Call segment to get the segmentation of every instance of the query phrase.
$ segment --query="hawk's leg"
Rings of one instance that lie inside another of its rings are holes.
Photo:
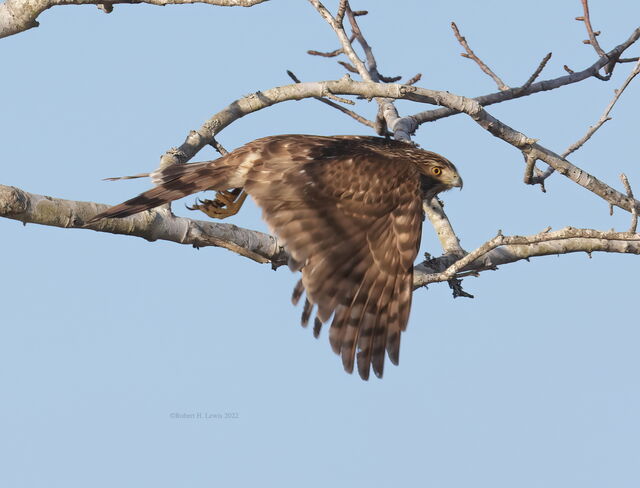
[[[187,208],[191,210],[200,210],[210,217],[218,219],[223,219],[234,215],[238,213],[248,194],[240,188],[236,188],[231,190],[218,191],[214,200],[197,200],[193,206]]]

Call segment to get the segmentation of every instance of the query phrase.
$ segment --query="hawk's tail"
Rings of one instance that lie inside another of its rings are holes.
[[[220,159],[200,163],[182,164],[175,164],[161,170],[157,170],[150,175],[153,181],[157,186],[131,199],[112,207],[90,219],[87,224],[94,223],[104,218],[123,218],[161,205],[198,192],[211,189],[224,190],[231,187],[227,184],[231,167]]]

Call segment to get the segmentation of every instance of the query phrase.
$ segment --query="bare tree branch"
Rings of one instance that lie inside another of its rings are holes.
[[[589,253],[598,252],[640,254],[640,234],[625,232],[604,232],[591,229],[579,229],[569,227],[555,232],[543,232],[529,236],[503,236],[501,233],[461,259],[451,264],[441,258],[427,261],[415,267],[414,287],[424,286],[430,283],[447,281],[456,276],[474,274],[486,270],[492,270],[502,265],[539,256],[554,255],[581,252]]]
[[[625,80],[619,89],[614,90],[615,95],[608,105],[600,118],[594,125],[590,127],[582,138],[570,145],[566,151],[562,155],[563,159],[583,146],[603,124],[612,119],[609,115],[614,106],[624,91],[630,83],[640,72],[640,60]],[[529,180],[525,175],[525,183],[532,184],[543,184],[544,180],[550,176],[555,170],[551,165],[545,172],[535,177],[531,177],[531,173],[529,173]]]
[[[451,22],[451,27],[457,40],[467,52],[460,54],[464,57],[475,61],[482,71],[491,77],[497,85],[499,90],[504,91],[510,88],[502,81],[500,77],[493,72],[472,50],[467,42],[465,37],[462,36],[455,22]]]
[[[605,232],[588,229],[567,228],[556,232],[545,232],[531,236],[498,236],[461,259],[459,254],[447,254],[416,266],[414,274],[414,289],[435,282],[448,281],[454,277],[466,276],[532,257],[577,252],[610,252],[640,254],[640,234]],[[212,246],[224,248],[260,263],[271,263],[274,268],[286,264],[287,255],[274,237],[260,232],[241,228],[234,225],[201,221],[177,217],[164,209],[144,212],[125,219],[109,219],[92,225],[87,228],[103,232],[141,237],[150,241],[163,240],[200,247]],[[90,202],[71,201],[28,193],[18,188],[0,185],[0,216],[22,222],[66,228],[82,228],[85,221],[109,206]]]
[[[342,24],[342,19],[339,20],[333,17],[323,4],[318,0],[309,0],[309,1],[332,28],[336,34],[342,46],[343,52],[360,75],[365,81],[373,81],[372,77],[363,62],[362,62],[353,48],[349,37],[346,33]]]
[[[553,55],[550,51],[542,60],[539,65],[529,79],[524,83],[520,89],[526,89],[535,81]]]
[[[552,90],[596,76],[601,68],[609,63],[612,59],[617,60],[623,52],[636,42],[640,37],[640,27],[635,29],[631,35],[627,40],[610,51],[585,70],[553,79],[540,81],[532,84],[524,90],[520,87],[476,97],[473,99],[482,105],[486,106],[544,91]],[[419,124],[430,122],[459,113],[451,108],[439,108],[441,109],[430,110],[418,113],[413,116]]]
[[[272,263],[276,266],[286,264],[286,254],[275,238],[261,232],[245,229],[229,224],[200,221],[176,216],[163,208],[141,213],[125,219],[106,219],[86,227],[101,232],[141,237],[150,241],[162,240],[202,247],[211,246],[222,247],[260,263]],[[29,193],[14,187],[0,185],[0,216],[18,221],[65,228],[84,228],[84,223],[99,212],[108,209],[109,205],[87,202],[65,200]]]
[[[577,17],[576,20],[583,21],[585,25],[589,38],[589,40],[583,42],[586,44],[591,44],[599,56],[604,56],[604,51],[599,44],[596,37],[601,33],[598,31],[594,33],[591,22],[588,4],[588,0],[581,0],[583,8],[584,15],[581,17]]]
[[[631,186],[627,177],[623,172],[620,176],[620,178],[627,193],[627,196],[632,200],[634,199],[634,195]],[[637,229],[638,219],[638,209],[634,207],[632,210],[632,218],[630,228],[628,232],[632,233],[636,233]]]
[[[0,39],[38,26],[37,17],[44,11],[54,6],[69,5],[87,5],[108,6],[102,9],[108,14],[112,9],[114,4],[139,4],[144,3],[158,6],[203,3],[219,6],[235,6],[250,7],[262,3],[268,0],[111,0],[107,1],[101,0],[5,0],[0,6]]]
[[[344,107],[336,103],[326,99],[318,97],[313,97],[317,100],[342,112],[351,117],[355,120],[367,126],[375,129],[375,123]],[[301,83],[298,77],[291,71],[287,69],[287,73],[292,80],[296,83]],[[355,103],[349,100],[347,101],[351,104]]]
[[[426,216],[435,230],[443,250],[445,254],[456,256],[461,256],[467,254],[462,247],[450,221],[444,211],[441,203],[436,197],[429,202],[423,202],[423,209]]]
[[[371,82],[387,81],[392,80],[381,76],[377,69],[377,64],[371,48],[364,37],[349,6],[348,1],[339,5],[345,7],[353,32],[351,37],[347,36],[341,19],[334,18],[319,0],[308,0],[333,29],[342,45],[342,51],[349,59],[351,64],[339,62],[351,72],[357,72],[363,80]],[[398,124],[399,115],[395,107],[390,108],[392,101],[375,97],[379,107],[378,122],[385,122],[377,125],[377,134],[384,135],[388,126],[394,134],[394,138],[398,140],[410,141],[410,135],[415,131],[416,125],[413,119]],[[354,38],[358,40],[365,53],[367,64],[360,60],[352,45]],[[394,126],[398,126],[398,131],[394,130]]]
[[[564,158],[581,147],[586,141],[590,139],[595,132],[605,123],[612,119],[609,115],[614,106],[624,91],[630,83],[640,72],[640,61],[639,61],[618,90],[614,90],[615,94],[598,121],[588,129],[585,135],[579,140],[574,143],[563,154]]]

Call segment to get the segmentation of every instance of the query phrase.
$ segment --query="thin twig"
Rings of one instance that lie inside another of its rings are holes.
[[[589,38],[589,40],[582,41],[583,43],[592,45],[596,52],[600,57],[604,56],[605,52],[599,44],[597,37],[602,33],[599,31],[594,31],[592,27],[589,10],[588,0],[581,0],[584,14],[582,17],[576,17],[576,20],[583,21],[585,25]],[[619,60],[614,55],[604,69],[607,76],[603,76],[598,73],[594,74],[594,76],[605,81],[609,79],[612,74],[616,64]]]
[[[351,117],[355,120],[367,126],[375,129],[375,123],[344,107],[338,104],[324,98],[320,97],[312,97],[315,99],[338,110],[347,115]],[[295,74],[289,70],[287,70],[288,76],[296,83],[302,83]],[[352,103],[354,103],[351,100],[341,99]]]
[[[370,75],[373,81],[381,81],[381,76],[377,69],[377,62],[373,54],[373,50],[364,37],[355,18],[355,17],[350,9],[348,9],[347,14],[353,34],[365,53],[367,71]]]
[[[331,99],[337,102],[351,105],[355,105],[355,102],[351,100],[341,97],[335,95],[329,92],[328,91],[325,95],[326,97]]]
[[[210,143],[210,144],[219,154],[223,156],[227,154],[228,154],[228,152],[214,137]]]
[[[336,21],[341,25],[342,25],[344,17],[346,11],[349,7],[348,0],[340,0],[340,3],[337,12],[336,17]]]
[[[451,22],[451,27],[453,30],[455,36],[466,52],[460,55],[466,58],[471,59],[480,67],[480,69],[492,78],[497,85],[499,90],[504,91],[510,88],[476,55],[470,47],[465,38],[461,35],[455,22]]]
[[[621,180],[629,198],[632,206],[632,215],[631,224],[630,228],[628,232],[632,233],[636,233],[638,221],[638,210],[634,203],[635,201],[633,192],[630,184],[626,175],[623,172],[620,176]]]
[[[588,0],[581,0],[583,8],[584,15],[581,17],[577,17],[576,20],[583,21],[585,25],[589,38],[589,40],[582,41],[586,44],[591,44],[600,58],[606,54],[599,44],[596,37],[601,33],[599,31],[595,32],[593,30],[590,17],[588,2]]]
[[[422,79],[422,74],[420,73],[418,73],[404,83],[406,85],[410,86],[415,84]]]
[[[307,54],[315,56],[326,57],[335,57],[342,53],[343,52],[342,48],[340,48],[333,51],[328,52],[324,52],[312,50],[307,50]]]
[[[356,74],[359,74],[358,70],[352,65],[350,63],[343,61],[338,61],[338,64],[342,65],[348,72]]]
[[[333,51],[328,52],[324,52],[313,50],[309,50],[308,49],[307,54],[317,56],[330,58],[331,57],[335,57],[343,53],[345,51],[341,48],[340,48]],[[352,35],[349,40],[352,43],[355,39],[355,34],[352,34]]]
[[[401,76],[397,76],[389,77],[379,74],[380,81],[384,82],[385,83],[394,83],[398,81],[403,77]]]
[[[578,149],[605,123],[611,119],[609,115],[614,106],[624,91],[630,83],[640,71],[640,60],[622,84],[620,88],[614,91],[615,94],[598,121],[588,129],[585,135],[579,140],[574,143],[563,153],[563,157],[567,156]]]
[[[537,78],[553,55],[550,51],[542,60],[537,68],[534,72],[521,88],[524,89],[528,88]]]

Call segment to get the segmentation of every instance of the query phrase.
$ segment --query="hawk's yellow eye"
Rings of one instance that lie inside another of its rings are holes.
[[[436,176],[438,176],[442,174],[442,169],[439,167],[433,167],[432,169],[432,173]]]

